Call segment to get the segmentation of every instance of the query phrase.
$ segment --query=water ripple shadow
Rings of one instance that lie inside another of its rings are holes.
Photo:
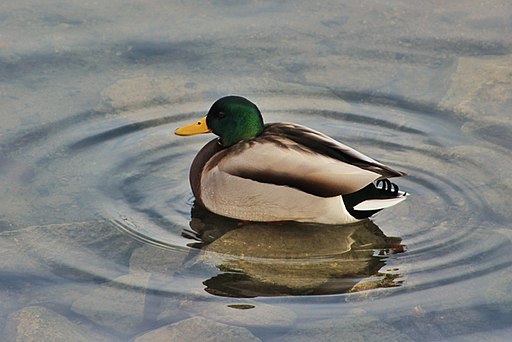
[[[67,146],[71,150],[77,150],[87,148],[94,145],[117,138],[121,136],[146,129],[184,120],[191,117],[196,113],[185,113],[187,114],[182,114],[143,121],[141,122],[131,123],[115,128],[84,138],[73,143]]]

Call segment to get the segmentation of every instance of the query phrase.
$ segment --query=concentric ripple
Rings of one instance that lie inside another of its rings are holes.
[[[178,289],[186,296],[189,282],[202,282],[205,292],[223,297],[242,297],[339,294],[390,287],[394,295],[447,285],[494,272],[508,266],[511,260],[505,242],[496,237],[489,239],[484,230],[495,224],[491,218],[500,216],[482,193],[482,188],[493,180],[492,170],[477,159],[465,147],[474,144],[475,138],[463,133],[462,124],[454,113],[425,104],[367,94],[316,88],[298,93],[271,91],[249,95],[261,108],[266,121],[292,121],[317,129],[393,167],[406,171],[410,176],[397,180],[400,187],[411,194],[410,198],[399,206],[384,211],[373,220],[351,227],[325,227],[302,225],[276,227],[258,225],[239,227],[238,223],[195,208],[188,182],[188,169],[195,154],[212,136],[178,137],[173,134],[175,128],[202,116],[212,101],[183,102],[117,113],[94,112],[82,113],[14,137],[2,147],[12,152],[32,155],[29,162],[8,164],[5,168],[22,190],[31,184],[30,191],[45,194],[48,200],[31,209],[42,213],[53,207],[54,216],[42,215],[45,219],[72,222],[100,219],[113,229],[119,229],[125,236],[187,256],[189,260],[179,267],[182,285]],[[59,262],[72,269],[83,267],[64,254]],[[52,152],[40,153],[37,147],[44,142]],[[257,244],[272,246],[265,250],[251,248]],[[476,258],[481,259],[480,263],[465,267]],[[153,284],[155,291],[168,291]]]

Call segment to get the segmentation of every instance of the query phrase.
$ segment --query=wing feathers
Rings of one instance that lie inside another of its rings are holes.
[[[382,174],[347,163],[316,152],[285,137],[274,137],[270,140],[263,137],[263,139],[256,139],[243,144],[250,145],[250,148],[242,148],[238,145],[236,153],[229,153],[230,158],[222,158],[218,165],[221,170],[232,175],[265,183],[280,185],[296,188],[308,193],[322,197],[331,197],[351,193],[359,190],[375,180],[380,178]]]
[[[290,123],[272,123],[267,125],[264,134],[273,135],[279,135],[286,136],[290,139],[319,153],[344,162],[381,174],[382,178],[387,178],[405,176],[406,173],[391,168],[371,158],[348,146],[341,143],[322,133],[301,125]]]
[[[263,134],[256,138],[245,142],[241,142],[222,151],[211,160],[206,167],[211,168],[218,165],[220,170],[234,176],[250,179],[258,182],[292,187],[316,196],[327,197],[350,194],[363,188],[377,179],[401,176],[406,173],[394,170],[347,146],[342,144],[323,134],[300,125],[285,123],[267,124]]]

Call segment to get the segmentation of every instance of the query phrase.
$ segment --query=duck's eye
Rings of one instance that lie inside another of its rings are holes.
[[[223,112],[218,112],[218,117],[220,118],[224,118],[225,117],[225,113]]]

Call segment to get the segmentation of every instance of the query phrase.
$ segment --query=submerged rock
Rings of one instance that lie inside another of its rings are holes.
[[[189,81],[181,77],[165,78],[142,76],[133,78],[119,80],[102,91],[103,100],[105,105],[109,106],[111,110],[118,111],[127,111],[147,107],[166,104],[171,102],[180,96],[190,96],[198,93],[197,85],[190,87]]]
[[[235,301],[234,303],[218,302],[184,302],[180,308],[200,315],[206,318],[227,324],[237,325],[251,327],[280,328],[287,328],[293,325],[297,315],[292,311],[282,307],[262,303],[250,302],[241,302]]]
[[[501,312],[504,315],[508,315],[512,318],[512,276],[509,272],[504,272],[502,275],[496,276],[493,282],[489,284],[485,291],[485,298],[488,304],[492,304],[494,308]]]
[[[156,320],[165,322],[170,323],[179,322],[177,321],[183,320],[190,317],[187,312],[183,311],[180,307],[183,299],[177,296],[172,296],[174,297],[158,298],[159,302],[158,312],[156,316]]]
[[[68,283],[52,285],[51,286],[37,287],[28,291],[24,291],[17,296],[17,299],[21,302],[25,303],[25,306],[35,306],[50,303],[54,306],[68,307],[75,301],[90,293],[90,292],[98,286],[91,283],[84,283],[68,282]]]
[[[146,272],[162,274],[178,270],[180,268],[187,257],[189,251],[184,251],[176,249],[171,250],[153,246],[151,245],[144,245],[136,249],[133,252],[130,259],[130,265],[129,269],[130,273],[139,272]]]
[[[110,282],[104,284],[89,294],[75,301],[72,305],[71,309],[75,312],[86,317],[100,325],[110,328],[125,334],[135,333],[143,322],[144,318],[146,294],[150,277],[150,273],[137,273],[119,277]]]
[[[504,328],[510,326],[510,319],[506,323],[498,316],[491,318],[488,316],[490,311],[486,311],[484,307],[478,307],[474,308],[467,306],[468,307],[454,308],[437,311],[423,311],[418,315],[405,315],[400,317],[396,317],[391,323],[403,332],[417,340],[430,341],[453,340],[467,341],[469,335],[478,334],[482,332],[487,332],[499,330],[500,326]],[[493,332],[492,337],[489,335],[485,336],[492,341],[502,341]],[[511,340],[509,338],[503,341]]]
[[[31,342],[65,342],[74,341],[72,342],[108,341],[109,339],[97,333],[87,330],[84,326],[75,324],[63,316],[53,311],[43,307],[37,306],[30,306],[22,309],[10,315],[7,323],[4,329],[2,341]]]
[[[27,249],[27,244],[25,237],[29,238],[30,242],[30,237],[25,230],[21,231],[5,232],[0,237],[0,269],[4,272],[8,272],[13,275],[12,279],[15,280],[14,274],[16,274],[20,276],[29,274],[37,278],[41,277],[47,279],[54,279],[58,278],[52,273],[51,267],[50,267],[38,258],[38,256],[33,254],[32,249]],[[26,230],[32,230],[30,227]]]
[[[10,270],[39,279],[52,280],[62,278],[77,280],[86,280],[102,278],[112,279],[126,272],[126,261],[131,252],[139,243],[121,233],[106,221],[86,221],[80,222],[34,226],[8,232],[0,238],[0,250],[11,253],[10,258],[0,258],[0,264],[3,270]]]
[[[456,149],[457,154],[474,162],[464,169],[464,179],[469,179],[473,182],[478,181],[482,184],[475,184],[476,189],[486,189],[477,194],[490,204],[484,209],[508,222],[512,217],[508,202],[503,199],[508,197],[512,189],[512,178],[510,174],[510,161],[509,152],[512,147],[512,116],[503,113],[509,113],[512,103],[512,55],[496,56],[462,57],[458,59],[456,70],[452,76],[449,89],[439,106],[452,110],[463,119],[462,130],[465,134],[484,141],[484,144],[473,144]],[[474,161],[478,163],[475,168]]]
[[[454,110],[463,115],[479,120],[483,119],[488,120],[494,113],[498,114],[501,113],[504,106],[510,107],[512,103],[512,56],[506,54],[505,56],[467,57],[460,57],[457,63],[457,67],[451,78],[451,83],[448,91],[445,97],[441,103],[441,106]],[[500,115],[501,119],[505,119],[510,124],[510,117],[506,116]],[[498,115],[493,119],[498,119]]]
[[[400,342],[413,340],[395,328],[373,317],[363,314],[350,314],[338,319],[322,320],[304,324],[294,329],[286,335],[275,340],[276,341],[304,342],[309,341],[337,342],[346,341],[400,341]]]
[[[227,342],[250,341],[262,341],[253,335],[250,331],[245,328],[231,326],[200,317],[193,317],[173,324],[164,326],[146,333],[136,338],[133,342],[151,342],[184,341],[195,341],[208,342],[212,341]]]

